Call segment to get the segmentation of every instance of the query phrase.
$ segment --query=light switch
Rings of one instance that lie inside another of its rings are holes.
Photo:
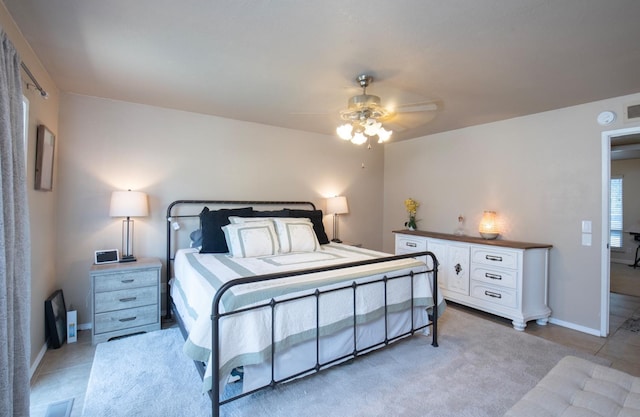
[[[583,233],[582,236],[582,245],[585,246],[591,246],[592,244],[592,234],[590,233]]]
[[[582,233],[592,233],[592,222],[588,220],[583,220],[582,223]]]

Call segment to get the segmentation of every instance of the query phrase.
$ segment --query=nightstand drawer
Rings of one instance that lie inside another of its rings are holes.
[[[156,323],[159,321],[157,305],[146,306],[97,314],[95,315],[94,330],[95,334],[99,334],[118,330],[132,328]]]
[[[154,304],[158,303],[158,286],[152,286],[146,287],[123,290],[98,293],[95,294],[95,313],[101,313],[116,310],[136,307]]]
[[[518,253],[514,251],[509,251],[489,248],[472,247],[472,257],[471,261],[474,263],[479,264],[494,266],[505,268],[516,269],[518,268]]]
[[[518,272],[514,270],[509,270],[491,269],[480,267],[473,267],[471,273],[471,278],[475,280],[485,282],[494,285],[502,286],[514,289],[517,287],[517,276]]]
[[[514,308],[517,306],[516,291],[503,288],[499,288],[483,285],[472,280],[472,284],[471,295],[472,297],[498,304],[507,307]]]
[[[157,269],[145,269],[147,270],[131,271],[105,274],[95,278],[95,292],[102,292],[149,286],[158,286],[158,273]]]

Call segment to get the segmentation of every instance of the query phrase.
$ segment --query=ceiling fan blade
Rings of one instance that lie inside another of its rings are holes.
[[[435,118],[437,112],[409,112],[407,113],[396,113],[395,117],[383,123],[384,127],[399,132],[409,129],[412,129],[430,122]]]
[[[423,102],[409,103],[396,106],[394,110],[397,113],[405,113],[426,112],[430,112],[437,111],[441,109],[441,105],[436,101],[427,101]]]

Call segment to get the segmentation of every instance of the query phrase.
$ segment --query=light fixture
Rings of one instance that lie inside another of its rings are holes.
[[[485,239],[494,239],[498,237],[499,233],[499,226],[496,217],[496,211],[484,211],[482,218],[479,225],[479,232],[481,236]]]
[[[332,242],[341,243],[343,242],[338,238],[338,214],[346,214],[349,212],[348,207],[347,200],[345,196],[336,196],[327,199],[326,203],[327,213],[329,214],[333,214],[333,237]]]
[[[353,96],[349,100],[347,109],[341,111],[341,118],[347,122],[336,129],[338,136],[344,140],[349,140],[353,143],[359,145],[366,143],[372,136],[378,136],[378,143],[385,143],[391,136],[393,131],[384,129],[381,122],[388,119],[394,115],[394,113],[380,105],[380,97],[366,93],[366,89],[373,80],[372,76],[362,74],[357,79],[364,92],[361,95]]]
[[[128,262],[137,261],[133,254],[133,235],[134,227],[132,217],[144,217],[148,216],[148,208],[147,195],[143,192],[129,191],[113,191],[110,204],[110,217],[126,217],[122,224],[122,254],[120,262]]]

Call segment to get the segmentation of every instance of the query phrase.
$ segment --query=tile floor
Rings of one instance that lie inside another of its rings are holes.
[[[32,379],[31,390],[31,417],[44,417],[49,403],[74,398],[71,416],[81,416],[85,394],[92,365],[95,348],[91,343],[91,331],[80,331],[77,344],[65,344],[60,349],[47,351]],[[555,325],[539,326],[534,321],[529,323],[526,329],[527,333],[605,358],[612,362],[612,367],[640,377],[640,334],[619,328],[629,317],[640,318],[640,298],[612,293],[611,297],[610,334],[607,338],[601,338]],[[478,315],[506,326],[512,326],[509,320],[479,312]],[[455,304],[448,308],[460,308],[475,311]]]

